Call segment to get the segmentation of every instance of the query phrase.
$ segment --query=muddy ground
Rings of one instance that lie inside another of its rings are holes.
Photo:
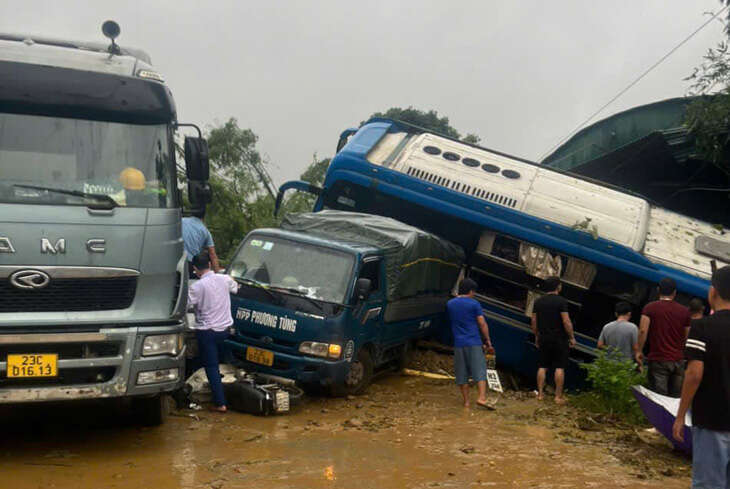
[[[549,401],[538,403],[529,391],[505,393],[494,412],[475,407],[464,410],[452,382],[392,374],[382,377],[363,395],[345,399],[311,398],[289,415],[262,418],[233,412],[223,415],[199,411],[174,411],[164,426],[156,428],[140,428],[103,403],[41,407],[4,408],[0,413],[0,487],[25,488],[117,488],[124,489],[161,488],[413,488],[452,487],[538,488],[609,487],[683,488],[689,485],[690,464],[688,459],[673,453],[668,442],[644,429],[605,423],[570,406],[558,406]],[[441,357],[415,359],[414,366],[431,366],[432,361],[446,361],[441,367],[447,372],[450,364]]]

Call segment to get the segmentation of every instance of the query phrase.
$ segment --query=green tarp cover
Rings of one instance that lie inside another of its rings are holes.
[[[321,238],[381,248],[386,260],[387,290],[387,300],[396,300],[426,293],[441,293],[450,291],[458,278],[459,271],[464,260],[464,253],[461,247],[417,228],[402,223],[390,218],[360,213],[326,210],[314,213],[291,214],[285,217],[281,225],[282,229],[310,234]]]

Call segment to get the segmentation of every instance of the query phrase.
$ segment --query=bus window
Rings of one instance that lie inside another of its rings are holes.
[[[470,272],[470,278],[476,281],[478,286],[477,295],[480,299],[492,301],[524,313],[527,305],[528,290],[524,285],[508,281],[484,270],[472,268]]]
[[[562,281],[580,287],[587,289],[590,288],[593,281],[596,275],[596,269],[595,265],[573,257],[563,257],[564,269],[562,277]]]
[[[520,241],[503,235],[497,235],[494,240],[491,255],[520,266]]]

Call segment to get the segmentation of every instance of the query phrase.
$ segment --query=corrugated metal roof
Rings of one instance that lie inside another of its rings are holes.
[[[569,170],[619,149],[642,139],[653,133],[658,132],[665,138],[670,146],[677,149],[676,156],[677,161],[683,161],[692,155],[693,146],[687,144],[689,140],[686,129],[683,125],[686,108],[695,98],[689,97],[682,97],[668,99],[636,107],[620,112],[593,124],[581,130],[542,161],[544,165],[565,170]]]

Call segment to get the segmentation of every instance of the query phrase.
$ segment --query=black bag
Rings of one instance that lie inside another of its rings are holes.
[[[299,401],[303,393],[299,388],[292,386],[284,386],[276,384],[259,384],[248,378],[231,383],[223,383],[227,406],[233,410],[250,414],[267,416],[273,414],[289,412],[291,406]]]

